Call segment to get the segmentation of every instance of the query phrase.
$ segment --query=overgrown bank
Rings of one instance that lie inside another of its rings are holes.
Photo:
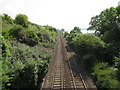
[[[95,15],[97,16],[91,18],[90,27],[89,26],[90,31],[92,29],[97,31],[93,34],[82,34],[79,28],[77,27],[74,28],[70,33],[71,34],[65,33],[65,36],[76,51],[77,53],[80,57],[80,61],[84,62],[87,67],[87,68],[93,77],[98,88],[109,88],[107,89],[114,88],[120,88],[120,50],[120,25],[119,27],[120,20],[120,16],[119,18],[120,12],[120,7],[112,7],[103,11],[98,15]]]
[[[2,40],[2,61],[0,61],[1,64],[2,62],[2,88],[5,89],[10,89],[15,88],[19,89],[24,88],[40,88],[40,85],[44,76],[47,71],[48,66],[54,51],[54,45],[56,44],[57,30],[54,28],[50,26],[43,26],[32,23],[28,21],[28,17],[25,15],[21,14],[17,15],[15,19],[14,20],[9,16],[7,14],[3,14],[5,15],[2,15],[2,34],[0,34],[0,40]]]

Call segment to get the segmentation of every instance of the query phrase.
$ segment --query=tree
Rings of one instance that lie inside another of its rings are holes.
[[[72,29],[70,33],[70,34],[75,33],[82,33],[80,28],[78,27],[74,27],[73,31]]]
[[[2,16],[3,21],[4,20],[7,20],[8,23],[13,24],[13,20],[9,15],[5,14]]]
[[[118,56],[120,45],[120,15],[119,17],[120,13],[120,6],[119,6],[115,8],[113,7],[112,7],[103,11],[98,15],[95,15],[97,16],[91,18],[90,27],[88,28],[89,30],[93,29],[100,32],[99,34],[95,34],[99,36],[100,36],[102,40],[106,42],[106,44],[110,44],[111,46],[111,48],[109,49],[115,48],[114,50],[110,50],[113,52],[110,52],[115,54],[113,55],[112,56],[116,55],[114,56]]]
[[[82,56],[83,54],[83,56],[87,54],[91,54],[91,53],[99,57],[100,54],[102,54],[101,51],[104,47],[104,42],[98,37],[91,34],[77,34],[73,39],[72,37],[72,42],[71,42],[75,47],[76,51]]]
[[[113,32],[114,33],[117,34],[114,36],[117,36],[114,38],[113,39],[117,41],[119,40],[116,38],[117,37],[119,36],[118,33],[120,33],[120,27],[119,22],[120,24],[120,18],[119,13],[120,15],[120,9],[119,11],[120,7],[115,8],[111,7],[110,9],[107,9],[103,11],[98,15],[96,15],[96,16],[91,18],[90,27],[89,26],[88,30],[94,29],[92,30],[96,30],[96,32],[99,31],[100,33],[99,37],[100,36],[103,35],[103,37],[106,32],[109,32],[107,33],[112,32],[111,34],[107,34],[107,35],[111,35],[107,37],[110,37]]]
[[[28,27],[28,17],[26,15],[22,14],[18,14],[15,18],[15,23],[23,26],[24,27]]]
[[[63,32],[66,30],[62,29],[60,30]]]
[[[107,9],[103,11],[98,15],[96,15],[96,16],[91,18],[90,27],[87,29],[93,29],[97,31],[100,31],[100,34],[103,34],[107,31],[118,29],[117,20],[118,15],[117,12],[116,8],[111,7],[110,9]]]

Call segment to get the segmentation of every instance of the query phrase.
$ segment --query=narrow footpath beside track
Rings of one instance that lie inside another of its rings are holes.
[[[49,67],[48,72],[45,77],[43,81],[41,89],[47,89],[45,88],[52,89],[57,89],[72,88],[74,90],[78,89],[78,88],[83,90],[87,90],[88,88],[80,73],[74,58],[72,56],[73,54],[69,52],[67,52],[66,48],[69,49],[70,52],[70,48],[67,45],[63,37],[59,34],[58,33],[58,38],[56,47],[55,51],[55,55],[54,55]]]

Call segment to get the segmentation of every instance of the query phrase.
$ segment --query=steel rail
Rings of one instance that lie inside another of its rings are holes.
[[[70,73],[72,78],[73,84],[73,86],[75,89],[76,90],[77,86],[76,86],[74,77],[73,73],[70,62],[68,59],[68,64]],[[65,46],[65,41],[63,39],[62,41],[64,44]],[[67,51],[67,50],[66,49],[66,51]]]
[[[86,90],[87,90],[87,86],[81,74],[80,73],[80,72],[77,65],[75,60],[74,57],[72,57],[74,62],[75,65],[77,69],[77,71],[79,75],[79,77],[80,77],[85,89]],[[71,51],[69,47],[68,45],[68,49]],[[72,54],[70,55],[72,56]]]

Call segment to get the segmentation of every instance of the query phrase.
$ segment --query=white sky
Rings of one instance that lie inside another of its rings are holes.
[[[29,21],[36,23],[40,25],[49,25],[54,27],[58,29],[62,29],[63,28],[66,30],[70,30],[74,28],[74,26],[77,26],[81,28],[88,28],[91,17],[96,15],[100,13],[103,10],[110,7],[115,7],[119,4],[118,3],[120,0],[0,0],[0,13],[5,13],[9,15],[13,18],[15,18],[16,15],[21,13],[27,15],[29,19]]]

